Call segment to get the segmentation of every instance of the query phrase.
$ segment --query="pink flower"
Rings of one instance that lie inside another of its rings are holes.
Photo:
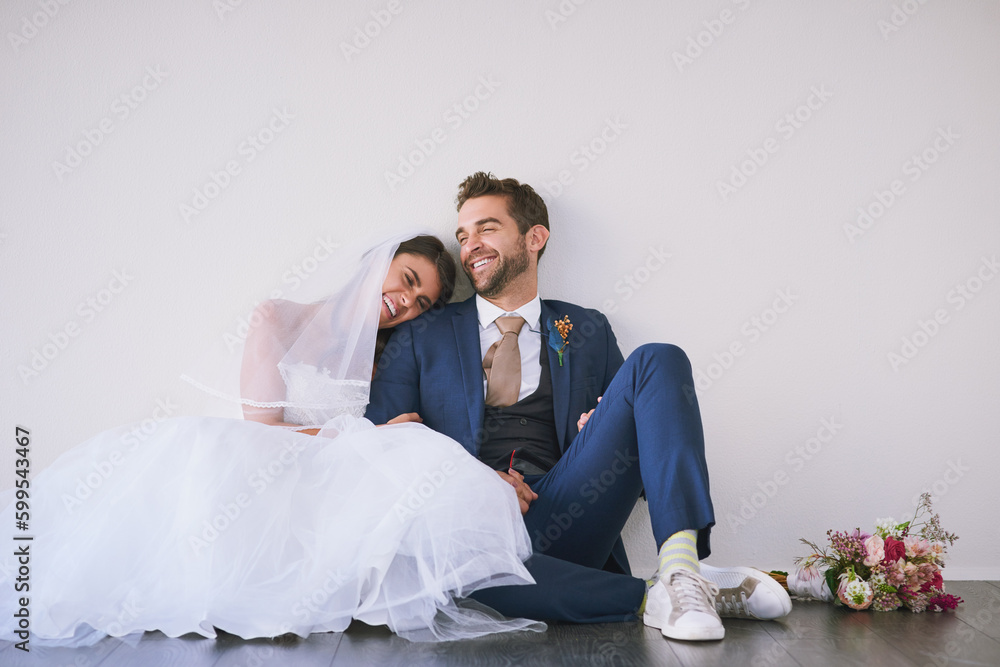
[[[906,583],[906,576],[904,572],[904,562],[901,558],[891,565],[887,567],[885,574],[887,582],[898,589]]]
[[[823,577],[823,572],[813,563],[809,563],[799,567],[798,566],[797,573],[798,578],[803,581],[811,581],[814,579]]]
[[[928,592],[932,589],[943,591],[944,590],[943,579],[939,570],[935,570],[931,578],[922,585],[920,592]]]
[[[936,565],[932,563],[921,563],[918,567],[920,580],[923,582],[931,581],[936,573],[939,571]]]
[[[930,551],[930,544],[928,541],[918,537],[908,536],[904,538],[904,544],[906,555],[910,558],[920,558],[926,556]]]
[[[905,558],[906,552],[905,547],[903,543],[891,537],[889,537],[884,540],[885,562],[889,564],[894,564],[901,558]]]
[[[868,537],[864,543],[865,549],[867,554],[863,562],[867,567],[872,567],[882,562],[885,557],[884,544],[883,538],[877,534]]]

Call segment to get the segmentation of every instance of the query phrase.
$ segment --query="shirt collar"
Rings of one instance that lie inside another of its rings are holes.
[[[536,295],[532,300],[512,311],[505,311],[477,294],[475,298],[481,330],[485,329],[499,317],[509,313],[515,313],[523,318],[530,329],[539,331],[541,310],[540,297]]]

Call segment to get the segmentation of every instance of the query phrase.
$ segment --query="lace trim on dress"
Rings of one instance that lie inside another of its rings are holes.
[[[354,380],[331,379],[328,368],[318,369],[314,366],[302,362],[292,365],[279,364],[279,368],[287,387],[287,401],[289,405],[285,410],[285,420],[303,424],[323,424],[340,415],[350,415],[359,418],[363,417],[369,398],[370,382]]]

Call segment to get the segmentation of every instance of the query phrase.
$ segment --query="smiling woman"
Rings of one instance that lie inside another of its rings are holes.
[[[383,329],[395,326],[429,310],[437,302],[446,303],[453,289],[455,277],[454,263],[450,260],[439,240],[433,237],[418,237],[401,244],[391,263],[383,285],[382,299],[383,305],[378,328]]]
[[[446,304],[454,291],[456,272],[454,261],[446,251],[441,241],[433,236],[422,235],[401,243],[395,254],[383,286],[383,306],[380,318],[380,324],[387,314],[397,319],[388,327],[381,325],[376,337],[373,370],[372,375],[387,344],[393,327],[404,320],[398,318],[398,309],[404,300],[403,294],[416,288],[417,304],[425,312],[437,305]],[[426,293],[427,283],[427,266],[419,271],[413,266],[424,264],[433,267],[433,273],[440,286],[440,295],[436,300],[428,298]],[[389,302],[397,312],[393,313],[389,308]],[[392,290],[393,285],[406,289]],[[399,301],[394,300],[394,295]]]

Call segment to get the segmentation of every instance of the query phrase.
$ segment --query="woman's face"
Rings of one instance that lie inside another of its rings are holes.
[[[379,328],[389,328],[414,318],[429,309],[437,300],[441,293],[440,279],[433,263],[425,256],[404,253],[395,257],[391,262],[388,273],[383,284]]]

